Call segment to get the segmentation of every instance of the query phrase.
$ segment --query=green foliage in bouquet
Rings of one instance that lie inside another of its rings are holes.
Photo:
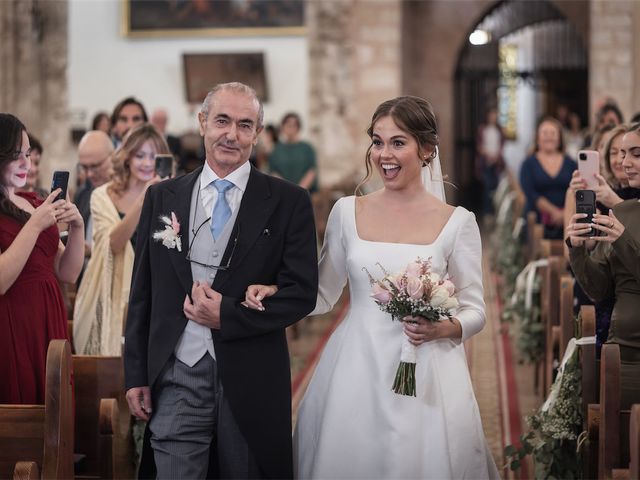
[[[582,478],[581,457],[578,448],[578,440],[582,431],[583,420],[581,406],[581,369],[577,349],[566,364],[563,376],[555,381],[552,389],[558,389],[558,395],[555,401],[546,412],[540,411],[526,419],[531,430],[520,437],[520,446],[507,445],[504,450],[504,455],[511,470],[515,471],[521,467],[523,459],[528,455],[532,455],[535,468],[535,479],[575,479]]]
[[[394,295],[390,301],[384,305],[384,311],[390,314],[394,320],[400,320],[407,316],[420,316],[430,321],[435,322],[441,321],[446,318],[451,319],[451,311],[444,308],[430,306],[418,301],[412,301],[407,294],[398,290],[395,286],[390,285]]]
[[[517,286],[510,302],[506,303],[502,315],[502,320],[514,324],[515,328],[514,334],[519,352],[520,359],[525,362],[532,363],[542,359],[544,352],[544,326],[541,321],[540,300],[540,291],[541,279],[539,275],[536,275],[533,286],[531,306],[527,309],[525,304],[526,286],[524,283]]]

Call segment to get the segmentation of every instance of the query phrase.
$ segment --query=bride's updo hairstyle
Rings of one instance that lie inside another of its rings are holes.
[[[367,134],[372,138],[375,125],[381,118],[390,116],[399,128],[414,138],[418,146],[418,156],[427,166],[436,153],[436,147],[439,143],[435,114],[431,105],[427,100],[414,96],[401,96],[384,102],[378,106],[372,117],[371,123],[367,130]],[[368,147],[366,154],[366,176],[356,188],[356,193],[360,192],[362,186],[370,180],[374,169],[371,159],[371,151],[373,144]],[[423,151],[423,145],[430,145],[434,148],[430,156]]]

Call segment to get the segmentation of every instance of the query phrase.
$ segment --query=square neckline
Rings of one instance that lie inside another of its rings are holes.
[[[352,219],[355,236],[359,241],[369,243],[387,245],[403,245],[425,247],[433,246],[438,242],[449,225],[453,217],[461,208],[458,206],[454,207],[454,210],[449,216],[443,227],[440,230],[434,240],[430,243],[423,244],[404,242],[389,242],[363,239],[360,235],[358,231],[355,207],[356,199],[356,195],[350,197],[353,199],[351,207],[352,207]]]

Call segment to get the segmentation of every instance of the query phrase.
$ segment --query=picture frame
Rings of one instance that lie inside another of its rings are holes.
[[[123,35],[129,37],[216,36],[259,36],[282,35],[301,35],[305,33],[304,22],[304,0],[122,0],[122,27]]]
[[[202,102],[211,88],[217,84],[237,81],[250,86],[255,90],[258,97],[263,103],[268,101],[268,87],[266,78],[264,54],[260,52],[245,52],[241,53],[183,53],[183,67],[185,83],[185,94],[187,102],[193,104]]]

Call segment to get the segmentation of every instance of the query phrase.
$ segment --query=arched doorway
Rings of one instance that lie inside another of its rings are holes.
[[[469,33],[480,31],[487,33],[488,41],[480,45],[473,45],[468,41],[461,49],[455,72],[454,116],[455,134],[454,142],[456,182],[459,186],[458,203],[481,214],[482,192],[475,165],[477,128],[484,120],[486,108],[496,106],[499,111],[500,122],[509,136],[504,150],[508,167],[516,175],[520,164],[532,142],[537,118],[545,114],[555,115],[561,105],[578,114],[584,126],[588,123],[588,56],[583,41],[565,15],[551,2],[546,0],[532,1],[504,0],[491,7]]]

